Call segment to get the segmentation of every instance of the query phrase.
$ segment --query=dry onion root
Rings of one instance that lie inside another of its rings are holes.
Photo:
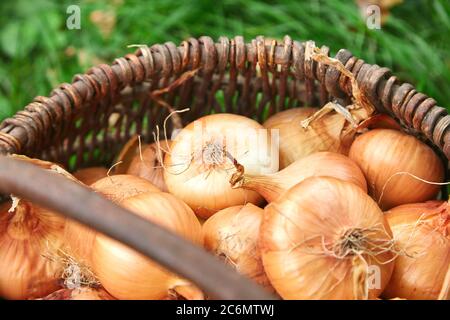
[[[334,177],[341,180],[351,182],[358,186],[367,193],[367,186],[365,178],[361,170],[354,161],[341,154],[330,152],[317,152],[294,162],[285,168],[276,173],[261,175],[253,175],[247,174],[242,170],[235,173],[229,183],[235,188],[243,188],[256,191],[266,199],[269,203],[275,200],[281,195],[293,186],[309,177],[316,176],[325,176]]]
[[[373,299],[379,296],[389,281],[394,267],[394,259],[397,255],[389,226],[381,211],[376,204],[362,189],[351,183],[328,177],[311,177],[296,185],[265,208],[265,217],[261,229],[260,239],[264,268],[271,283],[283,299]]]
[[[251,174],[271,173],[278,171],[278,163],[271,149],[272,145],[270,134],[262,126],[252,119],[237,115],[224,113],[205,116],[193,122],[180,131],[172,143],[170,151],[166,154],[164,162],[164,179],[170,192],[185,202],[202,218],[208,218],[216,212],[227,207],[249,203],[258,204],[262,202],[262,197],[253,191],[242,189],[232,189],[229,183],[236,162],[245,166],[247,172]]]
[[[431,201],[423,203],[409,204],[396,207],[386,212],[386,216],[391,228],[398,248],[405,253],[397,258],[392,277],[383,294],[386,298],[398,297],[408,299],[432,299],[445,298],[445,291],[450,287],[450,283],[445,283],[445,278],[450,266],[450,221],[449,202]],[[442,297],[438,297],[442,291]]]
[[[224,209],[218,212],[205,222],[203,226],[204,244],[206,249],[212,252],[236,269],[237,271],[253,280],[267,289],[273,291],[269,281],[264,271],[258,245],[258,240],[260,227],[263,217],[264,210],[252,204],[247,204],[244,206],[235,206]]]
[[[24,200],[20,200],[14,208],[10,208],[10,203],[4,203],[0,208],[0,296],[9,299],[29,299],[42,297],[56,290],[59,286],[59,278],[62,270],[60,265],[56,262],[46,258],[45,255],[49,255],[63,246],[63,233],[65,218],[32,204]]]
[[[420,202],[433,199],[437,194],[444,177],[444,170],[442,162],[432,149],[414,137],[396,130],[384,129],[375,129],[363,134],[356,138],[350,149],[349,157],[357,163],[365,174],[369,188],[369,192],[383,209],[388,209],[402,204]]]
[[[67,247],[67,251],[71,253],[69,254],[80,263],[91,266],[92,253],[92,249],[95,238],[97,231],[96,231],[73,220],[67,219],[67,221],[64,230],[64,239]]]
[[[194,299],[204,299],[201,291],[186,280],[180,278],[138,252],[102,234],[97,234],[93,250],[93,270],[104,288],[113,296],[121,300],[136,299],[166,299],[179,296],[189,300]],[[161,192],[149,192],[122,200],[121,205],[146,219],[150,220],[201,246],[203,244],[201,226],[194,213],[187,205],[170,194]]]

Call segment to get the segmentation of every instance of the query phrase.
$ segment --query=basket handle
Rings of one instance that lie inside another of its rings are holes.
[[[89,189],[59,175],[53,174],[31,164],[0,155],[0,194],[11,194],[28,200],[54,211],[59,212],[70,218],[95,229],[133,248],[176,273],[192,281],[214,298],[220,299],[253,300],[270,300],[276,298],[255,283],[239,274],[203,249],[185,240],[179,236],[117,205]]]

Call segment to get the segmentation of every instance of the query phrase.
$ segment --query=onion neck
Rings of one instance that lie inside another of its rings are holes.
[[[254,191],[260,194],[266,201],[271,202],[277,199],[286,189],[283,185],[279,178],[277,174],[256,175],[244,174],[240,180],[232,187],[237,188],[242,188]]]
[[[282,177],[282,171],[277,173],[269,174],[256,175],[246,174],[244,166],[239,163],[233,158],[232,160],[236,170],[233,174],[229,181],[232,188],[243,188],[249,190],[255,191],[265,198],[266,201],[271,202],[275,200],[285,191],[290,187],[286,186]]]

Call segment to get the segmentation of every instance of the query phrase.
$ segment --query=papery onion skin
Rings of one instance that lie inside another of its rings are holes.
[[[351,183],[328,177],[311,177],[296,185],[265,208],[264,219],[261,229],[260,243],[265,271],[273,286],[283,299],[350,299],[361,298],[354,289],[355,282],[353,278],[356,271],[353,261],[359,261],[358,255],[349,251],[351,247],[343,239],[349,239],[348,235],[356,236],[358,231],[369,240],[385,245],[392,244],[392,234],[382,212],[375,203],[362,189]],[[387,249],[384,253],[364,242],[357,242],[360,254],[374,270],[379,270],[379,288],[369,288],[367,299],[374,299],[383,291],[391,275],[393,268],[393,253]],[[367,255],[372,251],[383,264],[378,263]],[[338,253],[345,248],[347,254]]]
[[[24,200],[20,200],[13,213],[8,212],[11,203],[5,203],[0,206],[0,296],[9,299],[30,299],[42,297],[58,289],[62,268],[56,259],[52,259],[63,246],[63,232],[65,221],[64,217],[34,205]]]
[[[104,289],[100,288],[80,287],[82,288],[68,289],[61,289],[52,293],[45,297],[38,300],[117,300],[107,293]]]
[[[386,212],[386,216],[392,230],[397,245],[401,252],[396,260],[394,271],[391,279],[383,293],[383,297],[390,298],[397,297],[414,300],[422,300],[437,299],[444,283],[444,279],[450,264],[450,219],[448,203],[441,201],[429,201],[429,202],[401,205]]]
[[[97,231],[86,226],[78,222],[73,220],[67,219],[66,224],[64,230],[64,237],[66,245],[66,250],[68,254],[79,262],[87,266],[87,267],[91,267],[92,261],[92,250],[97,232]]]
[[[121,174],[103,178],[91,185],[92,188],[105,196],[112,201],[119,202],[126,198],[134,196],[142,193],[151,192],[156,192],[160,191],[158,188],[148,181],[142,178],[127,174]]]
[[[119,299],[125,300],[144,299],[167,299],[173,290],[177,292],[177,287],[182,287],[183,295],[188,288],[188,293],[193,294],[189,298],[203,298],[201,292],[192,285],[136,251],[102,234],[97,234],[93,250],[93,270],[101,284],[110,294]],[[180,200],[170,194],[161,192],[145,193],[123,200],[121,205],[137,214],[174,232],[188,240],[201,246],[203,243],[201,226],[192,210]]]
[[[302,107],[286,110],[278,113],[270,117],[263,125],[266,129],[279,129],[279,159],[280,169],[283,169],[293,162],[316,152],[325,151],[340,152],[338,153],[348,154],[348,146],[341,141],[341,134],[347,121],[340,114],[330,114],[320,119],[313,121],[307,129],[301,127],[301,122],[319,110],[318,108]]]
[[[235,160],[244,166],[249,173],[263,173],[276,172],[278,168],[278,162],[270,156],[266,156],[262,151],[264,146],[260,145],[247,133],[251,131],[265,136],[269,142],[266,146],[271,146],[269,132],[258,123],[252,119],[237,115],[222,113],[203,117],[186,126],[176,137],[172,143],[171,152],[166,155],[164,162],[164,178],[169,191],[188,204],[200,218],[208,218],[216,212],[229,206],[240,205],[247,203],[260,204],[263,198],[254,191],[239,189],[232,189],[230,185],[229,180],[233,172],[233,162],[223,150],[228,151]],[[240,144],[240,147],[233,148],[234,144]]]
[[[139,194],[147,192],[157,192],[160,190],[148,181],[142,178],[123,174],[125,175],[116,175],[103,178],[94,182],[91,186],[93,189],[102,194],[112,201],[119,202],[124,199]],[[65,241],[68,245],[68,250],[71,256],[89,267],[92,263],[92,250],[97,232],[71,219],[67,219],[64,234]]]
[[[441,183],[444,178],[444,170],[442,162],[432,149],[414,137],[396,130],[386,129],[376,129],[365,133],[355,139],[350,149],[349,156],[359,165],[366,177],[371,195],[384,210],[403,204],[421,202],[432,199],[436,196],[441,186],[418,180],[422,179],[434,183]],[[414,179],[411,175],[418,177]]]
[[[244,188],[256,191],[260,194],[269,202],[276,200],[279,196],[298,183],[310,177],[317,176],[323,176],[334,177],[341,180],[353,183],[361,188],[365,192],[367,192],[367,184],[364,176],[361,170],[355,162],[344,155],[332,152],[317,152],[294,162],[285,168],[276,173],[264,175],[246,175],[238,185]]]
[[[164,169],[162,165],[164,157],[166,151],[170,150],[171,141],[162,140],[158,143],[153,143],[149,145],[143,145],[140,153],[138,152],[131,161],[127,170],[126,174],[134,175],[145,179],[149,181],[162,191],[167,192],[168,190],[164,178]]]
[[[128,169],[130,164],[134,157],[138,154],[139,150],[139,146],[141,143],[139,135],[135,135],[129,139],[123,146],[121,150],[113,162],[115,164],[112,170],[114,174],[125,174]]]
[[[203,224],[204,245],[207,250],[222,258],[239,272],[269,290],[274,291],[264,271],[258,245],[258,241],[260,226],[263,218],[264,210],[252,204],[247,204],[244,206],[235,206],[224,209],[216,213]]]
[[[89,186],[95,182],[107,176],[107,174],[108,170],[106,168],[102,167],[88,167],[90,168],[85,168],[77,170],[74,174],[73,172],[74,177],[85,184],[85,185]]]

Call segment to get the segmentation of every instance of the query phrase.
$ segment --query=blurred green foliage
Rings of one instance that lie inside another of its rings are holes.
[[[313,39],[320,45],[324,44],[330,47],[333,54],[340,48],[346,48],[367,61],[391,68],[403,80],[415,84],[418,89],[435,98],[442,106],[449,107],[450,95],[450,0],[405,0],[403,4],[393,8],[382,30],[368,30],[357,6],[352,0],[306,0],[284,1],[231,0],[215,1],[204,0],[96,1],[80,1],[17,0],[0,2],[0,119],[10,115],[28,103],[35,95],[47,95],[58,83],[71,81],[73,74],[84,72],[92,65],[103,61],[108,62],[135,49],[126,48],[130,44],[140,43],[152,44],[157,42],[172,41],[176,43],[191,36],[208,35],[216,39],[220,36],[244,35],[248,41],[259,34],[280,39],[287,34],[297,40]],[[66,26],[67,7],[74,4],[81,7],[81,30],[68,30]]]

